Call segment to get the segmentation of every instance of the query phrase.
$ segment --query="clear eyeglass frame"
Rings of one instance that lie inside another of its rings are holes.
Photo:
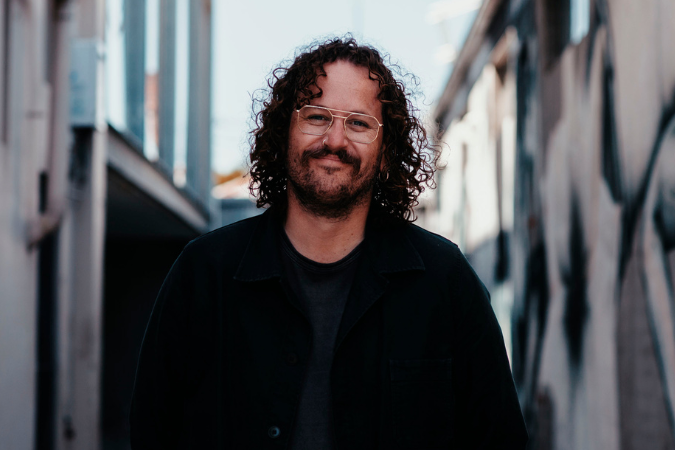
[[[296,111],[298,115],[297,120],[298,129],[304,134],[318,136],[325,135],[330,129],[335,121],[334,118],[340,118],[344,119],[343,124],[345,135],[351,141],[364,144],[369,144],[375,141],[379,135],[379,129],[385,125],[381,123],[375,117],[370,115],[359,113],[334,109],[312,105],[306,105]],[[302,129],[300,113],[304,108],[313,108],[327,111],[331,116],[331,121],[324,131],[320,133],[309,132]],[[375,136],[369,140],[356,140],[352,138],[353,134],[347,129],[347,123],[348,119],[354,117],[352,116],[372,118],[378,125],[375,129]],[[347,114],[346,116],[342,116],[332,113],[337,112]]]

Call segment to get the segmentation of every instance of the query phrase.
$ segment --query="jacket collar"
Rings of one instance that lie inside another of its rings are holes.
[[[366,229],[364,255],[368,260],[372,272],[379,274],[387,274],[425,269],[422,259],[406,235],[405,228],[410,225],[397,225],[385,228],[374,228],[369,221]],[[282,273],[279,252],[279,236],[278,231],[281,224],[281,214],[271,209],[264,212],[257,224],[234,278],[239,281],[248,282],[262,281],[274,278],[280,278]]]

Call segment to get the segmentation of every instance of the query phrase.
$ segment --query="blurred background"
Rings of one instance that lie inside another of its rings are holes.
[[[314,40],[347,32],[391,55],[391,62],[418,76],[416,106],[443,146],[444,169],[436,174],[437,189],[425,192],[417,210],[418,224],[457,242],[487,286],[503,332],[533,449],[675,449],[675,51],[675,3],[671,0],[407,0],[353,0],[330,4],[301,1],[149,0],[0,0],[0,449],[128,449],[128,416],[138,350],[155,296],[171,264],[189,239],[258,212],[247,190],[246,164],[252,100],[272,69]]]

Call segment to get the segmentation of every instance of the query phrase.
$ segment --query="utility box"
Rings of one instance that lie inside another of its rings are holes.
[[[70,85],[70,123],[73,128],[96,128],[103,118],[103,109],[100,104],[102,84],[102,64],[104,56],[103,46],[98,40],[90,39],[82,39],[74,41],[71,45],[71,68],[69,77]]]

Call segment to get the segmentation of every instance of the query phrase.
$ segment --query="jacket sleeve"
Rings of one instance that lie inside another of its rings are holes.
[[[158,450],[174,449],[177,443],[182,407],[182,381],[184,377],[187,351],[185,347],[185,318],[189,313],[188,309],[190,301],[190,277],[185,249],[174,264],[166,278],[155,302],[142,344],[136,375],[130,415],[131,446],[135,450],[151,449]]]
[[[455,273],[458,278],[453,281],[459,286],[462,294],[458,316],[456,340],[457,344],[453,361],[453,376],[455,380],[456,418],[456,448],[478,450],[498,449],[503,450],[525,450],[528,438],[515,387],[513,380],[501,330],[490,303],[489,293],[466,260],[462,257],[462,264]]]

